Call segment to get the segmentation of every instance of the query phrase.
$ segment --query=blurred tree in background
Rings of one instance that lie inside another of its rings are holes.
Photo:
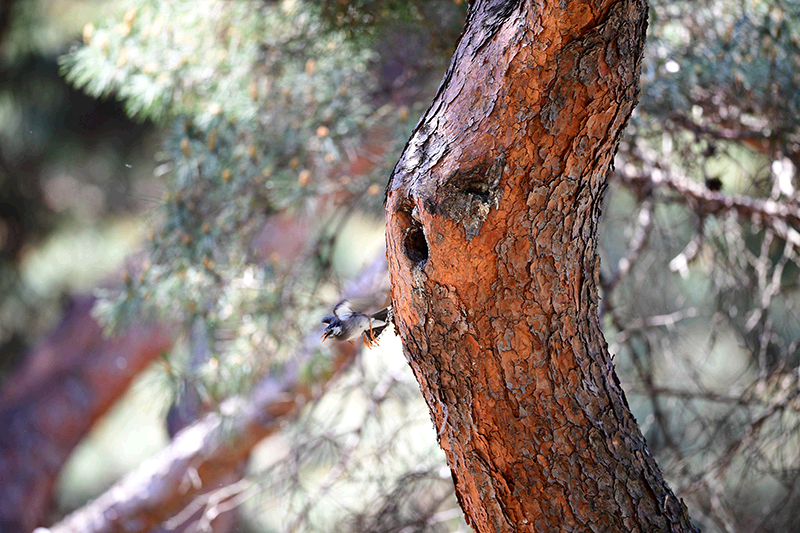
[[[107,217],[119,220],[124,213],[141,210],[143,196],[147,195],[152,167],[142,152],[148,141],[149,125],[131,123],[114,100],[95,100],[66,84],[60,75],[57,57],[64,52],[63,32],[76,31],[98,2],[84,2],[78,10],[70,1],[46,7],[38,2],[3,2],[0,30],[2,58],[0,84],[0,186],[2,201],[0,216],[0,343],[3,353],[2,368],[4,372],[33,341],[51,328],[58,314],[60,295],[77,287],[90,288],[96,281],[83,281],[91,272],[78,273],[71,278],[46,265],[48,253],[57,253],[83,241],[90,247],[104,248],[102,255],[114,257],[127,251],[110,245],[108,235],[96,230],[97,221]],[[117,233],[112,240],[126,233],[120,225],[113,225]],[[92,262],[103,264],[109,263],[97,256]],[[65,240],[51,239],[55,234],[63,235]],[[92,266],[72,269],[91,271]]]
[[[16,375],[37,352],[28,350],[58,319],[61,295],[90,287],[63,276],[68,264],[97,265],[124,251],[137,250],[94,308],[104,327],[125,334],[146,319],[170,328],[180,339],[152,371],[145,402],[160,403],[171,434],[221,406],[251,402],[271,409],[284,422],[258,430],[273,436],[249,453],[259,438],[236,440],[238,416],[223,408],[219,424],[235,450],[225,476],[184,468],[180,485],[191,497],[164,506],[165,528],[196,524],[250,531],[452,531],[465,529],[425,406],[399,352],[367,352],[353,363],[353,348],[317,345],[318,321],[341,296],[362,292],[364,306],[381,307],[388,297],[358,273],[382,255],[380,229],[384,184],[410,132],[435,92],[463,23],[467,3],[423,1],[138,1],[119,5],[109,2],[10,2],[2,29],[3,73],[0,90],[0,273],[0,338],[3,368],[2,421],[10,428],[32,398]],[[784,531],[798,529],[800,446],[798,368],[800,353],[798,145],[800,2],[772,1],[653,2],[642,80],[642,100],[625,134],[607,195],[602,230],[602,323],[630,403],[666,478],[704,531]],[[4,494],[0,509],[7,524],[22,507],[39,510],[25,525],[55,523],[65,507],[48,517],[49,490],[32,505],[21,490]],[[57,76],[52,28],[71,18],[83,35],[60,59],[60,72],[82,95]],[[118,363],[125,351],[96,349],[135,374],[159,353],[152,345],[142,363]],[[265,379],[275,379],[293,399],[290,409],[262,391]],[[15,449],[21,442],[4,436],[1,474],[10,480]],[[81,481],[60,480],[62,505],[81,506],[70,494]],[[209,479],[226,486],[204,493],[195,481]],[[49,337],[54,352],[66,358],[65,345]],[[127,380],[102,382],[122,393]],[[367,283],[367,290],[346,283],[350,278]]]

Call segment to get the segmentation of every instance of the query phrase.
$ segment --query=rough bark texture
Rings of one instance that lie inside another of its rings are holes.
[[[463,509],[476,531],[695,531],[684,505],[671,493],[647,448],[617,381],[597,317],[597,224],[608,171],[622,130],[635,104],[647,13],[644,0],[598,1],[516,1],[475,1],[448,72],[435,99],[410,139],[387,187],[388,253],[397,328],[437,427]]]

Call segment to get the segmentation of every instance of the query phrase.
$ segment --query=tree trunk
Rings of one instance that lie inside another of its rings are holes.
[[[635,104],[647,14],[645,0],[597,1],[477,1],[471,6],[466,27],[439,92],[408,143],[386,190],[388,256],[397,328],[436,425],[466,517],[477,531],[696,531],[682,502],[676,499],[651,456],[619,386],[597,318],[597,226],[606,179],[623,128]]]

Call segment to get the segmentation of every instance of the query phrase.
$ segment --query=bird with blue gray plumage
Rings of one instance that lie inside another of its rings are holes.
[[[322,335],[322,341],[331,338],[342,341],[352,341],[362,335],[364,344],[369,347],[374,347],[377,343],[380,335],[392,320],[392,310],[390,306],[371,314],[360,313],[352,310],[349,301],[343,300],[334,307],[333,314],[321,319],[327,325]]]

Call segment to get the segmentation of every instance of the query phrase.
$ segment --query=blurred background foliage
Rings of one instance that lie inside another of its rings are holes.
[[[101,297],[95,311],[110,330],[153,316],[186,332],[181,344],[146,374],[77,451],[59,479],[59,514],[80,505],[167,441],[162,419],[178,407],[192,406],[171,432],[234,393],[244,392],[264,372],[279,372],[289,353],[339,298],[343,283],[383,250],[383,188],[407,138],[435,92],[463,24],[467,2],[447,0],[175,1],[30,0],[7,3],[0,44],[0,371],[4,380],[30,346],[53,326],[68,296],[94,289]],[[787,531],[799,528],[800,454],[798,367],[800,348],[798,195],[800,66],[800,2],[776,0],[676,2],[652,1],[640,104],[626,132],[609,185],[601,231],[602,324],[633,410],[666,476],[704,531]],[[389,335],[380,349],[368,352],[298,422],[256,450],[241,492],[238,531],[466,531],[424,403],[394,339]]]

